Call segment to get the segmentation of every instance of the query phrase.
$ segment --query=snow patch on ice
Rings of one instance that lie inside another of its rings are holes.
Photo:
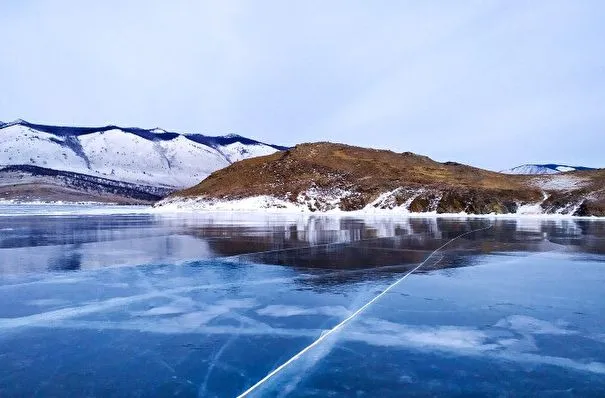
[[[41,307],[52,306],[64,305],[69,303],[68,301],[60,299],[54,299],[51,298],[47,299],[43,299],[31,300],[27,302],[28,305]]]
[[[270,305],[256,311],[259,315],[274,317],[288,317],[306,315],[324,315],[338,317],[347,317],[351,312],[342,306],[325,306],[309,308],[287,305]]]
[[[518,332],[536,334],[561,335],[574,334],[574,331],[567,329],[568,324],[561,322],[556,324],[528,316],[520,315],[512,315],[497,322],[495,326],[498,327],[514,330]]]

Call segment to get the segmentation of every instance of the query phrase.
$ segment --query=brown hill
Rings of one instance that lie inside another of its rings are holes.
[[[391,151],[370,149],[330,143],[299,144],[292,149],[267,156],[244,160],[212,174],[198,185],[171,195],[166,202],[173,202],[181,198],[200,198],[204,200],[233,200],[262,195],[269,196],[308,207],[312,210],[328,210],[337,207],[343,210],[358,210],[370,205],[380,208],[404,207],[413,212],[459,213],[463,211],[475,214],[500,213],[516,213],[523,205],[540,204],[544,212],[583,215],[605,215],[604,196],[605,170],[575,172],[541,177],[502,174],[451,162],[442,163],[411,153],[396,153]]]

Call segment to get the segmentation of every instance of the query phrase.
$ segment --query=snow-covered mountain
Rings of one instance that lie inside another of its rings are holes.
[[[591,168],[579,166],[572,166],[556,164],[526,164],[502,171],[502,173],[509,174],[536,175],[551,174],[555,174],[563,172],[575,171],[580,170],[595,170]]]
[[[121,182],[174,189],[195,185],[213,172],[241,159],[270,154],[287,148],[267,144],[236,135],[218,136],[214,137],[197,134],[181,134],[158,129],[124,128],[111,125],[103,127],[64,127],[35,124],[20,120],[0,125],[0,167],[24,165],[88,175]]]

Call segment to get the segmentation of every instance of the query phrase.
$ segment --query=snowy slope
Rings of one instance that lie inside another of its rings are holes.
[[[29,165],[102,177],[125,182],[163,187],[182,188],[197,184],[211,173],[241,159],[270,154],[285,148],[263,143],[235,135],[213,137],[196,134],[188,135],[168,132],[158,128],[149,130],[134,128],[122,128],[115,126],[108,126],[96,128],[62,127],[33,124],[19,120],[14,122],[0,125],[0,166]]]
[[[64,170],[80,172],[87,169],[86,161],[73,150],[68,147],[64,137],[60,137],[50,134],[34,130],[17,124],[4,127],[0,129],[0,165],[19,165],[24,164],[49,168],[60,170]]]
[[[264,145],[247,145],[243,143],[239,142],[235,142],[225,145],[221,145],[216,148],[218,150],[232,163],[248,158],[268,155],[274,153],[275,149],[272,147]]]
[[[580,170],[595,170],[587,167],[577,166],[573,166],[554,164],[526,164],[524,165],[518,166],[511,169],[501,171],[502,173],[511,174],[535,175],[554,174],[565,172]]]

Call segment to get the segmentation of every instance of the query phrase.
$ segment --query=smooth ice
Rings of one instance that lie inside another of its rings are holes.
[[[62,396],[74,394],[93,396],[238,396],[310,345],[314,345],[252,392],[250,396],[366,396],[506,394],[564,396],[605,394],[605,381],[605,222],[584,220],[458,219],[378,217],[360,218],[284,215],[210,214],[167,216],[136,211],[106,214],[96,209],[77,216],[30,214],[34,211],[0,217],[0,396]],[[394,286],[334,333],[327,333],[390,287]],[[488,229],[471,233],[434,252],[456,236],[493,225]],[[407,279],[392,285],[413,270]]]

